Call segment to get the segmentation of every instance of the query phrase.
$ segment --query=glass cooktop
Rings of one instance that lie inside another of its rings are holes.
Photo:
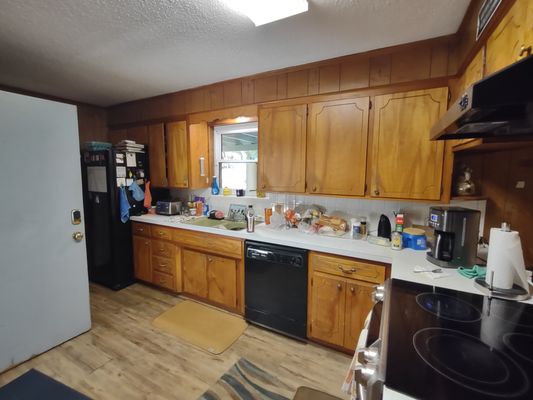
[[[386,386],[412,397],[424,399],[533,399],[533,305],[486,297],[478,295],[393,279],[391,283],[389,318],[389,328],[387,344]]]

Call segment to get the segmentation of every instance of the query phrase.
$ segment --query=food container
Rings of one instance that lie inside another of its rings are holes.
[[[427,248],[427,244],[426,237],[423,230],[416,228],[405,228],[402,236],[403,248],[410,248],[416,250],[424,250]]]

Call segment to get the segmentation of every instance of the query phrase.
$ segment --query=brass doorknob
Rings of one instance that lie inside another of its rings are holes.
[[[374,190],[374,193],[377,197],[380,193],[379,190],[375,189],[377,190]]]
[[[81,242],[84,236],[83,233],[79,232],[75,232],[72,234],[73,240],[77,242]]]

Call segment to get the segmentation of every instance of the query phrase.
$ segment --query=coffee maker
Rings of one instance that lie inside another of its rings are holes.
[[[480,211],[459,207],[430,207],[428,226],[434,227],[434,240],[430,250],[426,257],[428,261],[441,267],[452,268],[461,266],[466,267],[472,267],[476,262],[477,246],[479,234]]]

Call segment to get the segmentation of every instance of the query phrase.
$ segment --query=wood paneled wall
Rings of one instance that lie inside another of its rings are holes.
[[[473,168],[473,179],[480,194],[487,198],[487,202],[484,229],[484,237],[489,238],[490,228],[500,226],[503,221],[510,223],[513,230],[517,230],[520,234],[526,263],[529,267],[533,267],[533,230],[531,226],[533,219],[533,146],[511,150],[483,153],[471,153],[457,154],[455,159],[456,171],[460,171],[462,164]],[[519,182],[524,182],[526,187],[520,188]]]
[[[115,106],[109,109],[109,122],[112,127],[139,122],[174,119],[190,114],[207,111],[324,94],[331,94],[368,89],[409,82],[415,82],[454,75],[457,67],[451,61],[449,56],[452,37],[449,36],[342,57],[246,77],[189,90],[172,93]]]
[[[107,110],[103,108],[85,105],[78,105],[77,108],[79,134],[80,146],[87,141],[107,141]]]

